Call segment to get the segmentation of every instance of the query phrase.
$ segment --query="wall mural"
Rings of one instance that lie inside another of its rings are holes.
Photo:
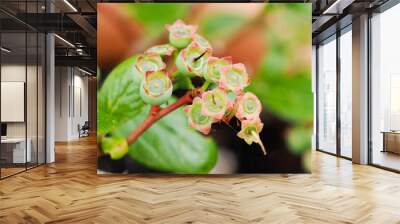
[[[156,173],[201,174],[268,173],[310,173],[310,154],[313,125],[313,98],[311,82],[311,4],[274,4],[258,3],[222,4],[200,3],[187,4],[177,3],[100,3],[98,7],[98,120],[97,124],[98,144],[98,173]]]

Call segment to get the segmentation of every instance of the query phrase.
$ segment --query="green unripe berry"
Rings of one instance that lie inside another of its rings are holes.
[[[173,89],[173,86],[171,81],[167,74],[161,71],[156,72],[151,72],[147,73],[145,78],[142,80],[140,88],[140,95],[143,101],[149,104],[154,105],[159,105],[167,101],[171,97]]]
[[[120,159],[128,152],[128,144],[125,138],[123,137],[114,136],[112,137],[106,137],[102,138],[101,143],[101,147],[104,153],[109,154],[111,158],[115,160]]]

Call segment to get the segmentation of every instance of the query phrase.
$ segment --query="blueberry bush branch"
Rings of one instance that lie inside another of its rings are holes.
[[[178,19],[174,24],[165,26],[169,32],[169,43],[151,47],[142,54],[138,56],[133,67],[133,74],[140,75],[140,83],[139,94],[143,102],[151,106],[147,116],[125,139],[118,138],[113,140],[108,139],[102,146],[104,152],[110,154],[112,158],[120,158],[127,153],[129,144],[133,144],[145,131],[162,118],[180,107],[185,106],[184,111],[187,116],[189,126],[206,135],[210,132],[213,123],[222,122],[228,123],[235,116],[241,123],[241,130],[236,134],[248,144],[258,143],[265,156],[266,150],[259,136],[264,126],[259,117],[262,107],[260,100],[253,93],[243,91],[249,84],[249,78],[244,64],[238,63],[234,64],[231,57],[224,57],[220,58],[212,56],[212,48],[209,42],[203,37],[196,33],[198,26],[188,25]],[[173,91],[178,88],[188,91],[183,96],[173,103],[168,105],[172,96]],[[201,77],[204,81],[202,85],[196,87],[191,80],[195,77]],[[164,61],[173,61],[173,65],[168,66]]]
[[[147,130],[153,124],[157,121],[171,112],[182,106],[192,102],[193,98],[193,94],[194,95],[196,91],[189,91],[177,101],[175,103],[171,104],[166,107],[162,109],[159,106],[155,105],[152,106],[146,119],[141,123],[139,127],[132,132],[131,133],[127,138],[127,144],[131,144],[137,140],[143,132]]]

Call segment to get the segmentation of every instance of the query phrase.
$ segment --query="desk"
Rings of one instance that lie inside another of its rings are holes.
[[[1,139],[1,147],[2,152],[1,153],[2,159],[6,159],[6,163],[13,163],[15,164],[20,163],[31,162],[31,148],[32,142],[30,138],[27,138],[27,142],[26,153],[25,150],[25,138],[4,138],[6,139]]]
[[[400,132],[389,131],[387,132],[382,132],[383,134],[383,152],[390,152],[400,154]]]

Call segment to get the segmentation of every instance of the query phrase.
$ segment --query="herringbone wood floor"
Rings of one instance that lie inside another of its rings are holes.
[[[57,163],[40,167],[7,179],[0,181],[0,223],[179,223],[342,223],[400,223],[400,175],[375,168],[366,166],[353,165],[348,161],[317,152],[313,154],[313,175],[249,175],[221,177],[183,177],[104,176],[96,176],[96,147],[95,138],[87,138],[84,140],[57,146]]]

